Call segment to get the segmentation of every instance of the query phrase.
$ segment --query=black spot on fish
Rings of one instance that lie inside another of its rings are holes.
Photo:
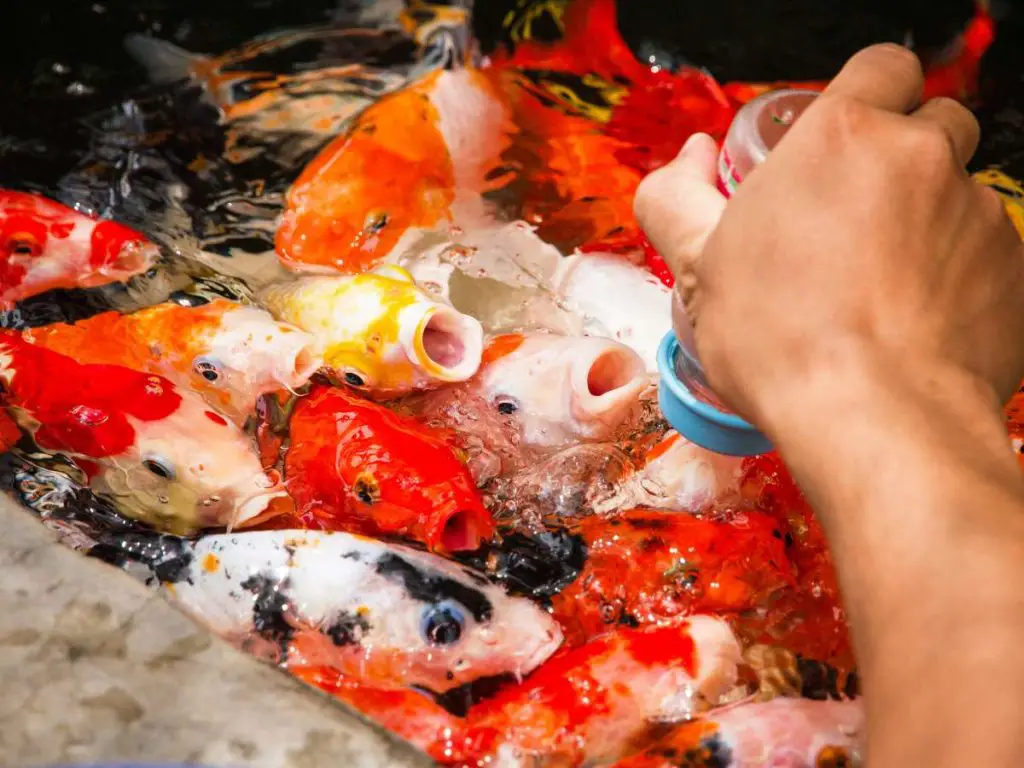
[[[478,623],[489,621],[493,615],[493,605],[482,591],[465,585],[440,573],[412,564],[398,555],[389,553],[377,560],[376,569],[379,574],[390,580],[400,582],[412,598],[425,603],[434,604],[447,600],[452,600],[464,606]]]
[[[673,765],[683,768],[729,768],[732,764],[732,750],[724,741],[720,733],[715,733],[703,739],[697,747],[687,750],[682,755],[676,756]]]
[[[575,580],[585,564],[587,555],[586,548],[581,538],[566,531],[555,530],[529,536],[517,532],[504,535],[500,543],[480,552],[460,556],[460,560],[489,573],[511,593],[543,600],[554,596]]]
[[[635,629],[641,626],[639,621],[632,614],[624,613],[618,618],[618,624],[626,627]]]
[[[817,660],[804,658],[798,655],[796,659],[798,673],[802,682],[801,687],[801,696],[815,700],[825,700],[830,699],[839,700],[855,697],[859,691],[859,682],[855,672],[845,675],[836,668],[826,663]]]
[[[672,523],[666,516],[652,516],[643,518],[630,518],[627,522],[628,525],[637,530],[660,530],[671,527]]]
[[[288,649],[295,630],[288,621],[287,616],[292,607],[286,592],[289,585],[288,579],[281,581],[269,575],[260,573],[247,579],[239,586],[257,597],[253,607],[253,625],[256,632],[265,639],[277,645],[281,651],[283,660],[287,657]]]
[[[122,568],[127,562],[136,562],[144,565],[150,569],[157,580],[164,583],[179,583],[187,578],[190,566],[194,560],[189,540],[169,535],[137,533],[120,533],[103,536],[88,552],[89,556]]]
[[[859,675],[856,671],[852,671],[847,677],[846,683],[843,688],[843,692],[847,698],[855,698],[860,695]]]
[[[340,557],[343,559],[349,559],[359,563],[363,558],[363,553],[354,550],[349,552],[343,553]]]
[[[515,676],[508,674],[502,674],[478,679],[440,694],[434,692],[422,687],[414,686],[418,690],[428,696],[453,715],[460,717],[465,717],[472,706],[487,698],[491,698],[505,686],[518,684]]]
[[[371,625],[365,617],[359,614],[346,611],[342,611],[324,630],[325,634],[338,646],[359,645],[366,633],[371,629]]]

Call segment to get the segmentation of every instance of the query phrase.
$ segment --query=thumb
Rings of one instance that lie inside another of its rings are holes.
[[[642,229],[678,279],[692,272],[706,241],[715,228],[726,206],[726,198],[716,189],[718,146],[710,136],[699,133],[691,136],[675,159],[670,163],[645,177],[638,187],[634,202],[634,212]]]

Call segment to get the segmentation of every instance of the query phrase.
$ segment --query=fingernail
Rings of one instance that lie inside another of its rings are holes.
[[[692,133],[683,145],[676,158],[683,158],[687,156],[695,145],[700,136],[704,134],[698,133]]]

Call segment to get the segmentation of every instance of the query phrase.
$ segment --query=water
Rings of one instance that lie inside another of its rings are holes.
[[[66,9],[64,3],[42,1],[9,9],[11,27],[38,31],[9,41],[0,96],[0,185],[37,191],[96,215],[111,216],[142,231],[162,248],[159,267],[127,284],[39,296],[2,315],[2,326],[17,329],[88,317],[106,310],[130,311],[167,300],[191,307],[219,298],[254,304],[262,287],[290,277],[274,254],[274,235],[288,189],[306,164],[369,105],[440,68],[458,65],[468,52],[494,53],[496,44],[528,33],[539,40],[558,38],[561,2],[482,4],[472,22],[475,42],[464,25],[431,22],[409,32],[393,25],[403,3],[311,2],[302,5],[266,0],[245,6],[214,0],[113,0]],[[668,489],[664,470],[644,470],[644,458],[667,428],[649,400],[637,422],[608,441],[526,451],[519,441],[515,419],[467,390],[450,388],[402,404],[426,423],[456,430],[470,470],[503,529],[494,546],[461,557],[519,594],[546,601],[572,582],[588,557],[573,528],[580,520],[642,505],[680,512],[678,500],[718,483],[739,497],[741,468],[692,458],[693,485]],[[573,172],[538,173],[544,147],[530,146],[507,160],[508,176],[497,193],[486,195],[486,214],[411,232],[390,260],[409,269],[426,290],[480,320],[488,334],[518,331],[581,334],[585,322],[559,299],[552,282],[566,245],[582,236],[564,221],[581,210],[603,211],[620,177],[602,165],[581,189],[565,191]],[[622,2],[617,19],[632,50],[654,66],[671,69],[684,61],[697,61],[721,79],[821,78],[859,44],[876,39],[903,39],[909,29],[921,46],[938,49],[966,15],[958,4],[916,15],[878,3],[850,17],[839,6],[793,0],[758,6],[759,24],[737,18],[727,5],[691,4],[683,14],[676,4]],[[26,439],[0,458],[0,486],[34,511],[66,544],[126,568],[140,579],[166,578],[181,566],[182,540],[154,533],[87,489],[85,475],[68,457],[40,452]],[[1008,15],[996,46],[983,65],[980,119],[985,133],[974,168],[998,164],[1011,176],[1024,177],[1024,37],[1024,18]],[[207,65],[206,86],[197,80],[150,83],[145,70],[126,57],[121,40],[132,33],[148,34],[217,57]],[[529,87],[575,115],[603,115],[621,94],[622,85],[534,71]],[[539,220],[524,224],[515,194],[532,178],[552,183],[539,194]],[[808,546],[785,532],[787,553],[803,566]],[[698,363],[680,360],[682,378],[702,380]],[[842,608],[830,601],[829,619],[841,624]],[[814,602],[802,594],[793,600],[803,612]],[[815,569],[828,559],[815,551]],[[84,421],[102,416],[82,410]]]

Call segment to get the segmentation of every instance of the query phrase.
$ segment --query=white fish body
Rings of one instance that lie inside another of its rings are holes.
[[[165,586],[181,608],[220,635],[240,642],[257,637],[275,644],[290,663],[328,664],[381,687],[418,685],[439,693],[483,677],[501,674],[526,675],[552,654],[561,643],[561,631],[553,619],[528,600],[509,596],[476,572],[442,558],[405,547],[340,532],[258,531],[205,537],[196,543],[191,564],[180,580]]]
[[[661,340],[671,327],[671,291],[647,270],[615,255],[592,253],[577,253],[562,261],[554,278],[554,290],[567,307],[583,319],[585,333],[611,338],[631,348],[639,354],[649,372],[657,372],[656,354]]]

